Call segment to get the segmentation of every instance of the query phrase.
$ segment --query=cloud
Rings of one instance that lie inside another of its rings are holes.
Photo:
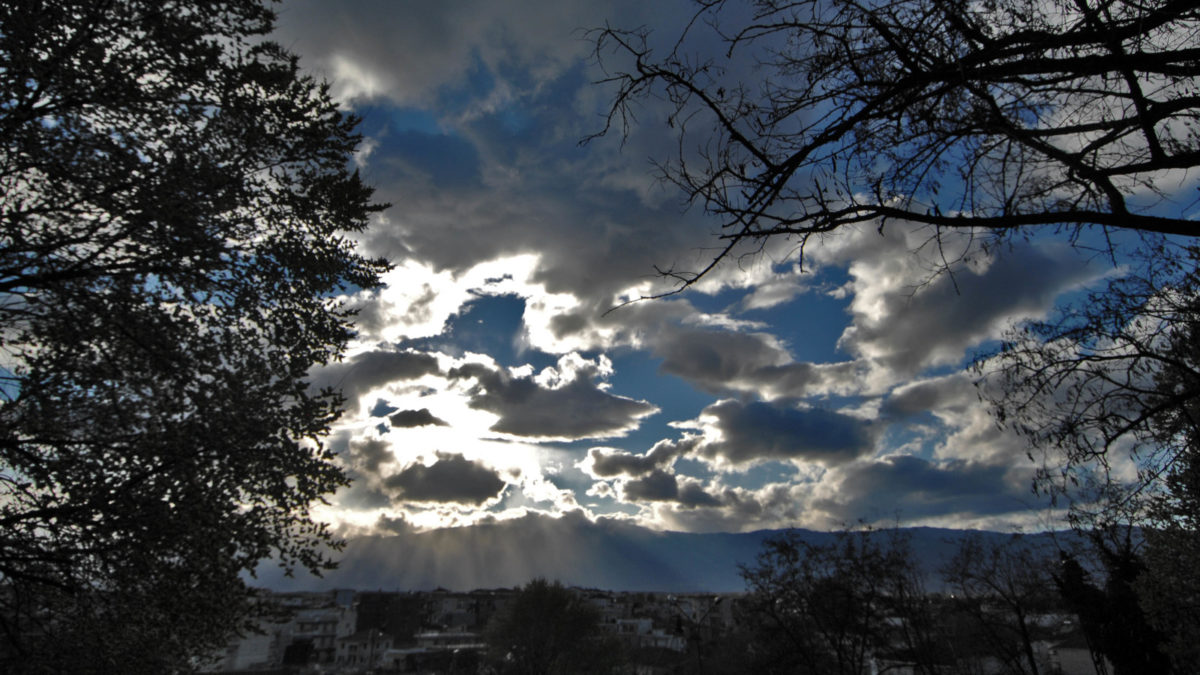
[[[350,486],[339,489],[334,496],[331,502],[341,509],[345,509],[353,511],[369,511],[386,508],[392,506],[392,500],[388,495],[376,488],[370,486],[366,480],[356,476],[352,476],[352,482]]]
[[[578,467],[594,478],[629,477],[624,483],[626,495],[648,500],[653,493],[659,499],[675,498],[679,493],[668,492],[665,468],[671,467],[678,458],[689,456],[703,459],[720,469],[737,469],[769,461],[785,461],[834,466],[847,463],[872,451],[881,428],[878,423],[831,410],[803,407],[793,400],[769,402],[751,402],[724,400],[705,407],[696,421],[675,425],[702,430],[699,434],[686,434],[680,438],[659,440],[646,454],[638,455],[620,449],[592,448]],[[717,497],[703,497],[692,486],[687,493],[694,505],[708,505]]]
[[[493,431],[531,438],[571,440],[620,436],[637,427],[640,419],[657,412],[658,408],[649,403],[611,394],[598,387],[593,380],[599,374],[595,368],[584,368],[553,381],[546,379],[546,370],[539,379],[532,376],[515,376],[505,371],[482,364],[471,363],[452,369],[448,377],[475,380],[476,384],[470,389],[470,407],[498,414],[501,418],[491,427]]]
[[[709,427],[705,442],[697,447],[696,454],[721,464],[744,465],[766,460],[794,460],[834,465],[845,463],[872,450],[877,432],[873,424],[860,418],[825,409],[800,407],[794,401],[750,402],[724,400],[704,408],[700,417],[701,423]]]
[[[811,523],[805,506],[811,486],[781,483],[768,484],[754,490],[739,487],[704,491],[696,481],[681,487],[678,500],[659,502],[653,506],[649,519],[656,521],[664,528],[694,532],[746,532],[760,529],[805,526]]]
[[[659,368],[662,372],[684,378],[711,392],[719,393],[728,390],[739,382],[751,378],[765,367],[781,367],[791,360],[786,351],[770,335],[708,330],[677,330],[656,342],[655,353],[665,358]]]
[[[335,94],[344,99],[387,98],[402,104],[431,104],[467,89],[487,96],[479,106],[497,106],[514,95],[519,82],[500,79],[507,73],[525,73],[530,87],[541,85],[589,54],[590,43],[573,34],[577,29],[603,25],[608,12],[618,11],[610,4],[578,0],[536,0],[513,6],[499,6],[492,3],[420,3],[399,8],[387,0],[366,0],[349,5],[311,0],[293,0],[280,11],[278,39],[305,52],[306,64],[318,67],[335,82]],[[643,3],[626,3],[618,9],[641,18],[634,23],[650,22]]]
[[[1053,242],[1019,243],[986,251],[972,232],[941,233],[937,246],[930,242],[930,230],[900,223],[891,225],[882,233],[864,228],[835,239],[835,245],[810,249],[823,263],[848,263],[851,280],[843,290],[853,296],[849,306],[853,319],[837,344],[842,350],[887,368],[876,373],[880,384],[892,384],[931,367],[959,364],[968,348],[994,338],[1014,321],[1046,314],[1060,294],[1096,279],[1103,272],[1067,244]],[[947,272],[942,255],[953,263]]]
[[[412,524],[407,521],[403,516],[395,516],[381,515],[375,524],[374,530],[377,532],[386,536],[405,535],[409,535],[414,534],[416,530]]]
[[[683,378],[704,390],[714,393],[751,392],[762,398],[798,397],[836,393],[846,394],[855,392],[857,382],[866,372],[867,364],[855,361],[821,364],[795,361],[787,348],[773,335],[762,332],[744,332],[711,328],[665,327],[651,341],[656,355],[663,357],[660,372]]]
[[[984,527],[1044,526],[1042,505],[1029,490],[1031,469],[963,460],[933,461],[910,455],[894,455],[878,459],[863,459],[825,471],[809,480],[768,483],[754,488],[731,487],[703,490],[697,481],[689,481],[690,488],[683,488],[684,477],[675,477],[680,483],[677,495],[656,500],[646,507],[640,517],[663,528],[695,532],[748,531],[767,528],[800,527],[824,530],[837,529],[858,521],[891,525],[898,519],[903,526],[926,525],[963,528]]]
[[[372,350],[358,354],[344,361],[315,368],[309,375],[311,386],[315,388],[330,387],[341,390],[343,395],[351,405],[356,405],[361,397],[373,389],[397,381],[410,380],[438,372],[438,361],[434,356],[413,351]]]
[[[620,498],[630,502],[646,501],[655,502],[671,502],[681,508],[688,509],[723,506],[736,502],[736,496],[731,492],[718,496],[707,492],[700,482],[692,479],[684,478],[657,469],[644,476],[621,481]]]
[[[506,483],[499,473],[470,460],[459,454],[438,453],[436,461],[430,465],[415,463],[398,472],[383,479],[382,484],[397,499],[406,501],[467,503],[478,505],[498,496]]]
[[[374,438],[352,440],[349,445],[351,462],[362,471],[371,475],[377,475],[382,464],[396,461],[388,443],[380,439]]]
[[[679,440],[664,439],[654,444],[650,451],[644,455],[636,455],[623,450],[616,449],[594,448],[590,449],[587,458],[581,463],[581,467],[594,477],[611,477],[619,475],[639,476],[669,465],[677,458],[693,451],[701,441],[700,436],[686,436]]]
[[[447,422],[435,416],[426,408],[423,408],[419,410],[407,410],[401,411],[389,417],[389,421],[393,427],[408,428],[433,425],[438,426],[448,426]]]
[[[953,519],[956,498],[971,513],[1002,513],[991,498],[1023,492],[1020,440],[994,427],[963,374],[928,377],[931,368],[958,369],[968,350],[992,338],[1010,321],[1043,313],[1061,292],[1097,275],[1072,250],[1038,242],[982,251],[966,235],[944,233],[948,256],[969,255],[952,276],[932,274],[941,261],[927,231],[900,223],[842,231],[807,247],[804,274],[789,258],[796,243],[771,239],[753,264],[721,266],[687,295],[605,311],[623,300],[668,289],[653,268],[698,269],[709,261],[713,221],[698,208],[681,214],[675,192],[655,184],[642,158],[676,151],[658,100],[649,102],[623,153],[616,135],[579,148],[578,139],[596,130],[609,97],[580,59],[593,46],[569,32],[617,17],[613,24],[661,26],[655,40],[674,37],[665,23],[640,17],[679,9],[666,3],[536,0],[533,4],[443,3],[404,8],[373,0],[354,6],[298,0],[283,7],[281,41],[303,54],[303,64],[329,76],[348,108],[363,115],[366,143],[355,161],[381,200],[396,204],[354,242],[362,252],[394,261],[381,286],[344,299],[357,310],[358,354],[312,372],[313,385],[341,387],[354,409],[340,420],[330,443],[359,480],[336,498],[366,528],[366,509],[390,506],[408,518],[380,529],[476,523],[489,509],[509,516],[521,508],[565,511],[584,490],[605,498],[602,508],[661,527],[701,530],[838,524],[891,502],[931,517]],[[665,378],[613,377],[606,357],[617,347],[653,353]],[[520,298],[501,320],[469,309],[483,295]],[[840,334],[841,362],[807,362],[817,339],[832,345]],[[538,442],[593,438],[616,447],[537,447]],[[523,470],[518,477],[474,461],[501,454]],[[805,300],[833,287],[840,298],[815,311]],[[388,349],[385,344],[420,345],[424,351]]]
[[[360,154],[362,172],[381,200],[397,204],[356,240],[365,253],[389,258],[397,267],[384,276],[388,288],[359,293],[353,298],[363,339],[390,341],[436,335],[477,285],[469,273],[477,267],[526,256],[537,262],[519,274],[528,346],[554,354],[599,349],[638,339],[635,324],[682,306],[679,302],[654,303],[604,318],[603,313],[623,298],[666,290],[671,283],[652,274],[656,264],[703,265],[707,252],[696,252],[696,243],[708,237],[711,224],[702,212],[681,213],[672,193],[659,188],[641,158],[664,155],[674,144],[659,128],[635,128],[626,140],[639,152],[623,152],[619,134],[593,142],[582,152],[578,141],[601,127],[608,93],[594,83],[600,75],[585,64],[595,45],[578,30],[609,23],[656,24],[664,36],[693,10],[687,3],[606,2],[542,0],[514,7],[439,2],[398,11],[389,3],[368,0],[349,9],[336,4],[297,0],[281,12],[279,39],[303,54],[303,62],[332,78],[335,92],[365,119],[361,127],[371,151]]]
[[[947,375],[917,380],[894,389],[886,398],[880,407],[880,415],[896,426],[911,425],[925,413],[932,415],[940,424],[934,451],[936,458],[944,460],[954,459],[995,464],[1024,464],[1030,449],[1028,441],[1012,429],[998,425],[987,406],[979,400],[979,393],[973,375],[963,370]]]
[[[657,469],[642,477],[628,480],[623,483],[621,494],[621,498],[627,501],[659,501],[676,500],[679,491],[676,476]]]
[[[364,250],[402,266],[425,265],[434,280],[394,285],[393,299],[362,307],[359,318],[371,334],[395,339],[396,322],[428,328],[447,304],[438,296],[455,276],[479,264],[526,254],[542,254],[534,283],[543,286],[540,295],[564,295],[584,306],[581,314],[588,325],[630,287],[666,285],[648,277],[656,263],[693,252],[696,240],[708,231],[702,213],[683,217],[669,192],[658,190],[641,157],[622,152],[618,133],[579,149],[579,140],[603,127],[601,114],[609,102],[585,62],[595,46],[579,30],[605,25],[612,16],[636,23],[649,16],[666,31],[678,18],[665,3],[538,0],[515,7],[468,3],[437,3],[398,10],[390,3],[369,0],[350,9],[336,4],[297,0],[280,13],[279,39],[303,54],[303,62],[333,79],[334,92],[365,119],[361,128],[371,149],[359,157],[365,178],[378,188],[378,198],[398,205],[358,240]],[[649,142],[669,150],[672,142],[657,130],[634,130],[631,140],[647,151]],[[576,348],[545,345],[555,354]]]
[[[978,393],[969,374],[965,372],[959,372],[949,375],[917,380],[895,388],[888,395],[880,410],[881,414],[892,418],[901,419],[925,412],[931,412],[951,408],[960,410],[978,404]]]
[[[714,507],[719,506],[723,503],[721,499],[711,494],[702,487],[700,483],[693,481],[683,482],[679,489],[677,500],[680,505],[686,508],[709,507]]]
[[[1006,466],[961,460],[936,462],[909,455],[895,455],[872,461],[860,462],[838,469],[825,481],[810,503],[810,508],[824,512],[832,522],[852,522],[858,518],[874,519],[898,516],[908,521],[938,516],[962,518],[1013,513],[1028,513],[1039,504],[1030,490],[1031,467],[1026,471]]]

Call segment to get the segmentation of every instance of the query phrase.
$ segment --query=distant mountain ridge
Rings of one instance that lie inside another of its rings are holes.
[[[538,576],[571,585],[621,591],[692,592],[737,592],[745,589],[738,565],[753,564],[764,539],[785,530],[766,530],[744,533],[692,533],[656,531],[615,520],[590,521],[580,515],[555,518],[529,514],[522,518],[464,527],[351,539],[340,557],[340,567],[320,578],[301,574],[288,579],[277,568],[263,566],[253,584],[282,591],[348,588],[363,590],[426,590],[440,587],[458,591],[519,586]],[[988,539],[1003,540],[1011,534],[921,527],[901,529],[911,537],[912,548],[932,587],[937,585],[936,570],[953,554],[962,538],[972,531]],[[1056,538],[1074,538],[1069,532],[1028,534],[1024,539],[1029,546],[1051,546]],[[834,533],[798,530],[806,540],[816,543],[829,542]]]

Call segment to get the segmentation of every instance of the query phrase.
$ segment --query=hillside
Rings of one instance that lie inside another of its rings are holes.
[[[591,522],[581,517],[549,518],[533,516],[464,528],[452,528],[349,540],[338,569],[320,578],[306,576],[287,579],[274,567],[262,567],[254,584],[278,590],[324,590],[336,588],[421,590],[439,587],[455,590],[517,586],[535,577],[559,580],[568,585],[632,591],[688,592],[698,591],[729,592],[743,590],[738,564],[752,563],[764,539],[780,531],[767,530],[744,533],[703,533],[659,532],[617,521]],[[909,528],[902,530],[912,538],[912,549],[934,588],[937,584],[934,573],[968,531],[932,528]],[[1044,533],[1026,536],[1030,546],[1052,545],[1054,540],[1072,537],[1061,533]],[[831,533],[802,531],[804,537],[817,543],[829,540]],[[1002,538],[1009,535],[985,531],[984,537]]]

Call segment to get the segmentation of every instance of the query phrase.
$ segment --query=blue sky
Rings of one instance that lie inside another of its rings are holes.
[[[998,428],[978,400],[966,363],[1016,322],[1045,316],[1059,299],[1114,272],[1111,264],[1052,238],[1022,240],[986,253],[965,237],[943,242],[972,255],[952,275],[938,275],[927,232],[899,223],[839,232],[807,247],[802,269],[792,241],[772,240],[760,254],[724,265],[687,293],[607,311],[627,299],[669,289],[654,267],[698,268],[708,260],[719,223],[682,203],[682,194],[656,181],[650,160],[674,150],[666,110],[650,100],[626,139],[615,133],[581,145],[580,140],[602,128],[609,98],[584,28],[651,25],[666,40],[691,16],[688,2],[398,2],[284,2],[276,35],[363,121],[358,167],[391,207],[358,242],[363,250],[394,262],[384,288],[346,298],[359,308],[359,336],[342,362],[313,372],[313,382],[344,387],[349,407],[329,440],[355,481],[318,514],[351,535],[535,518],[617,519],[648,528],[696,532],[741,531],[794,526],[828,530],[860,519],[965,528],[1036,529],[1059,524],[1029,490],[1034,467],[1020,438]]]

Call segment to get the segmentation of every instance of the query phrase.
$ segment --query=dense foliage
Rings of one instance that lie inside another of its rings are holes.
[[[319,570],[327,565],[331,534],[309,517],[309,506],[347,481],[319,440],[339,411],[337,393],[310,391],[304,379],[310,367],[337,357],[351,334],[349,312],[332,299],[343,289],[374,286],[384,263],[360,257],[345,234],[363,229],[379,206],[347,163],[358,142],[354,119],[341,113],[322,85],[301,72],[296,57],[266,39],[274,14],[258,0],[17,0],[0,5],[0,482],[0,670],[159,672],[175,670],[223,639],[247,609],[242,575],[270,555],[289,568]]]
[[[1020,535],[966,534],[938,571],[921,569],[900,531],[842,530],[821,541],[790,532],[767,539],[756,563],[743,569],[748,591],[743,614],[748,660],[754,672],[817,673],[909,672],[943,675],[1002,673],[1009,675],[1042,675],[1055,672],[1066,663],[1060,649],[1078,650],[1082,657],[1117,675],[1193,672],[1193,662],[1177,658],[1173,663],[1162,632],[1149,621],[1134,586],[1147,574],[1130,536],[1103,541],[1088,537],[1038,538],[1037,543]],[[937,584],[941,592],[926,593],[926,583]]]
[[[937,658],[932,619],[921,572],[916,566],[906,539],[894,532],[841,531],[829,543],[812,543],[790,532],[766,540],[755,564],[742,568],[749,596],[748,611],[754,672],[773,673],[842,673],[847,675],[867,672],[879,659],[919,673],[936,672]]]
[[[599,629],[599,612],[584,599],[558,582],[535,579],[524,586],[492,620],[485,635],[493,663],[501,673],[528,675],[564,675],[578,673],[608,673],[619,661],[618,644]]]

